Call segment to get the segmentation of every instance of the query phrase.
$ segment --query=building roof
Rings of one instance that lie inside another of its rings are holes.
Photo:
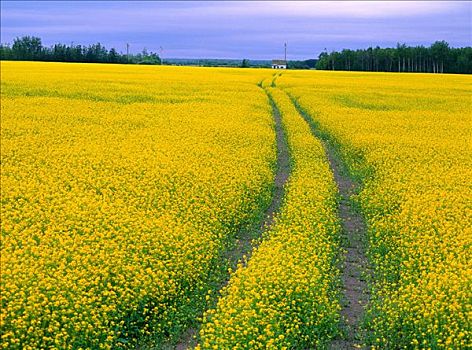
[[[284,60],[272,60],[272,64],[275,65],[285,65],[288,63]]]

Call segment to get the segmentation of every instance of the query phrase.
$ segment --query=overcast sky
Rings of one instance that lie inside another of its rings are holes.
[[[428,45],[437,40],[446,40],[453,46],[471,46],[471,1],[432,1],[410,2],[404,1],[378,2],[336,1],[289,2],[195,1],[159,2],[55,1],[11,1],[1,0],[1,41],[11,43],[15,37],[25,35],[39,36],[47,46],[57,43],[93,44],[97,42],[124,52],[128,41],[133,52],[141,51],[144,47],[159,54],[161,46],[163,58],[238,58],[261,59],[283,58],[283,43],[288,42],[288,59],[316,58],[325,48],[329,51],[345,48],[365,48],[369,46],[394,46],[399,41],[412,45],[421,44]]]

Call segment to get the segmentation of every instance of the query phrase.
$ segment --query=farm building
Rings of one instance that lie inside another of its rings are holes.
[[[287,64],[286,60],[272,60],[272,68],[275,69],[287,69]]]

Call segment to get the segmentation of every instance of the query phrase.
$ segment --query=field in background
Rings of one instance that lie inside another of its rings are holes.
[[[252,340],[259,347],[279,348],[310,344],[326,345],[338,332],[340,290],[332,288],[340,281],[336,261],[341,258],[332,176],[320,145],[293,106],[297,105],[313,119],[325,139],[332,143],[351,174],[364,185],[354,201],[367,222],[367,253],[373,272],[369,285],[371,303],[365,309],[364,342],[375,348],[421,348],[448,349],[465,348],[471,341],[471,240],[471,77],[446,75],[287,71],[282,73],[264,69],[234,69],[11,62],[1,62],[1,193],[2,197],[1,294],[1,332],[3,348],[130,348],[144,340],[156,344],[177,337],[191,325],[198,328],[198,315],[206,311],[200,347],[247,346]],[[294,169],[274,228],[268,231],[246,265],[239,265],[215,306],[212,300],[228,274],[223,256],[232,247],[236,233],[264,214],[273,193],[277,149],[271,105],[264,89],[272,95],[282,114]]]

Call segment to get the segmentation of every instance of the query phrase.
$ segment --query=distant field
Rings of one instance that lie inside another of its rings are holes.
[[[1,62],[1,303],[1,329],[3,349],[42,349],[184,348],[188,343],[201,349],[268,349],[329,348],[335,340],[351,341],[344,328],[346,283],[342,272],[351,264],[346,259],[345,222],[340,205],[340,180],[333,172],[332,158],[360,188],[346,200],[366,226],[362,249],[366,260],[362,276],[369,301],[358,324],[350,325],[359,335],[355,346],[377,349],[418,348],[461,349],[472,343],[471,316],[472,171],[471,76],[459,75],[405,74],[295,71],[254,69],[8,62]],[[280,184],[281,134],[289,151],[288,182]],[[253,240],[249,255],[238,247]],[[280,208],[274,208],[274,196],[283,195]],[[275,211],[275,222],[263,220]],[[235,268],[229,260],[241,261]]]

